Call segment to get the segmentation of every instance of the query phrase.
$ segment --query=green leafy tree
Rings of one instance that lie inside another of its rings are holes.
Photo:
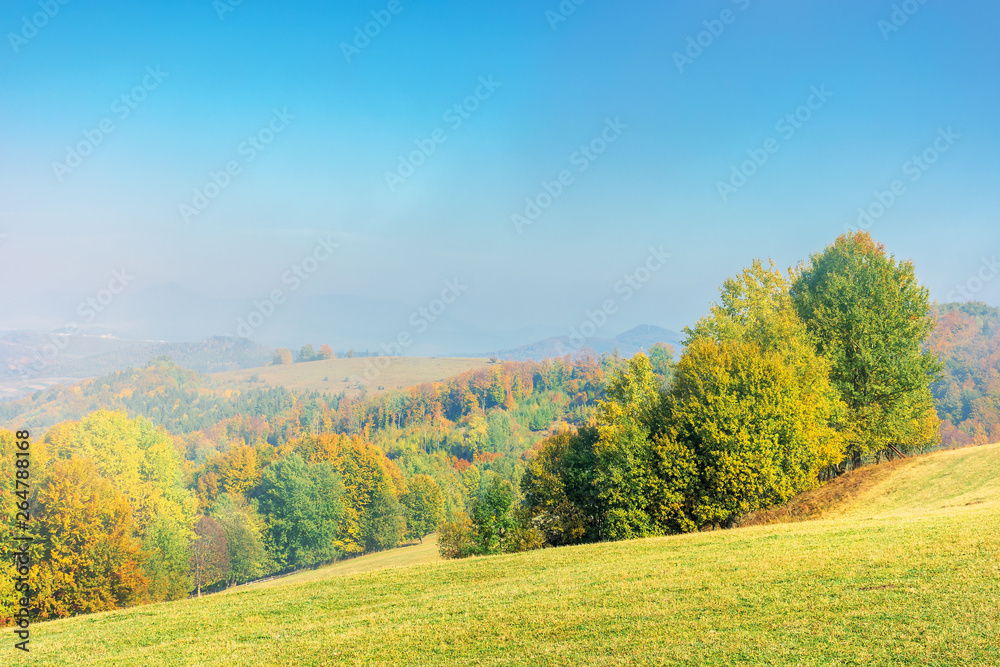
[[[547,545],[558,546],[596,540],[600,537],[601,520],[605,511],[594,482],[595,459],[594,445],[597,440],[597,431],[593,428],[584,428],[574,433],[563,433],[552,436],[543,443],[537,455],[529,464],[521,480],[525,512],[521,522],[540,530]]]
[[[337,538],[340,522],[344,515],[343,486],[333,466],[326,462],[308,464],[297,454],[293,453],[268,465],[262,473],[262,479],[255,496],[260,510],[267,522],[265,540],[278,566],[287,568],[306,567],[332,561],[338,557]]]
[[[298,360],[300,362],[306,362],[313,361],[317,359],[316,353],[312,344],[305,344],[301,349],[299,353]]]
[[[444,518],[445,504],[444,496],[440,487],[428,474],[419,474],[409,480],[407,493],[401,498],[406,518],[407,531],[406,537],[410,539],[418,539],[422,542],[423,537],[437,530]]]
[[[515,519],[512,513],[514,494],[510,483],[496,475],[491,475],[490,479],[482,487],[479,495],[474,504],[472,517],[476,532],[477,552],[483,555],[503,553],[515,525]]]
[[[863,456],[897,443],[905,450],[921,449],[938,441],[930,387],[941,369],[935,355],[921,348],[933,327],[927,290],[918,283],[912,261],[897,261],[865,231],[841,236],[821,253],[812,255],[810,265],[802,267],[790,291],[799,315],[815,338],[820,353],[832,363],[831,378],[849,409],[855,435],[848,442],[848,452],[857,464]]]
[[[605,389],[606,399],[597,403],[597,441],[594,446],[596,465],[595,483],[605,508],[603,530],[608,539],[626,539],[651,536],[662,532],[652,519],[658,486],[656,453],[653,441],[652,425],[661,401],[660,384],[655,377],[648,357],[640,353],[629,360],[625,368],[615,374]]]
[[[401,506],[390,482],[386,480],[377,486],[365,511],[363,518],[363,539],[366,552],[380,551],[397,546],[405,534],[406,524]]]
[[[674,353],[672,346],[660,342],[656,342],[650,347],[648,355],[653,372],[661,382],[661,386],[666,388],[671,381],[675,364],[673,357]]]

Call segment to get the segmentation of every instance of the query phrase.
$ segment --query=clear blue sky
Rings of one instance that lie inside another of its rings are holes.
[[[281,273],[310,253],[320,235],[332,234],[342,245],[302,292],[352,295],[420,306],[440,294],[444,279],[457,278],[469,286],[448,315],[486,329],[511,330],[536,324],[563,332],[610,298],[618,305],[603,333],[612,334],[644,322],[678,329],[703,314],[722,280],[761,256],[787,266],[828,244],[898,180],[904,188],[870,230],[898,256],[912,259],[933,297],[943,301],[1000,249],[999,4],[983,1],[912,0],[905,23],[890,31],[895,1],[760,2],[751,0],[680,3],[589,0],[558,22],[559,1],[489,3],[413,0],[328,3],[246,0],[219,16],[229,0],[181,0],[169,3],[71,0],[43,22],[39,1],[7,0],[0,11],[0,234],[1,301],[84,298],[107,284],[114,268],[129,267],[136,277],[129,290],[174,282],[197,295],[255,299],[281,286]],[[185,220],[179,209],[232,160],[240,170],[204,211]],[[551,205],[519,233],[510,219],[566,170],[572,178]],[[615,284],[646,262],[651,245],[672,256],[627,303]],[[76,168],[56,175],[54,165],[103,123],[114,128]],[[385,175],[428,139],[435,152],[392,190]],[[718,187],[749,154],[768,159],[723,201]],[[345,57],[343,49],[372,18],[373,11],[387,23],[367,45]],[[282,128],[260,152],[242,143],[271,124]],[[1000,306],[999,275],[982,283],[975,297]],[[576,152],[603,134],[614,139],[593,161]],[[950,131],[932,165],[906,165]],[[676,56],[701,34],[702,50],[679,67]],[[444,113],[478,91],[467,118]],[[145,83],[132,107],[119,99]],[[797,127],[775,125],[798,110]],[[295,117],[274,121],[274,109]],[[0,328],[21,324],[0,316]]]

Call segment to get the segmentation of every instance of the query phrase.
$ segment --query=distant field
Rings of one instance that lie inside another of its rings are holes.
[[[218,595],[33,625],[30,657],[5,647],[13,665],[133,666],[264,665],[783,665],[998,665],[1000,656],[1000,445],[940,452],[903,461],[837,497],[828,518],[671,537],[553,549],[521,554],[391,567],[432,555],[410,547]]]
[[[280,386],[295,390],[313,390],[335,394],[343,391],[349,394],[359,392],[358,383],[366,385],[369,393],[373,393],[412,386],[422,383],[442,380],[467,371],[484,367],[490,363],[488,359],[474,358],[414,357],[369,357],[365,358],[342,358],[285,365],[271,365],[255,368],[217,373],[210,376],[223,388],[245,388],[255,386]],[[258,381],[251,380],[255,375]]]

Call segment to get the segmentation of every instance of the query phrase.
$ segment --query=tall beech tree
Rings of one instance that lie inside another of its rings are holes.
[[[848,453],[857,465],[864,456],[894,444],[911,451],[939,441],[938,425],[929,384],[936,380],[941,367],[934,354],[921,348],[934,326],[927,290],[918,283],[912,261],[898,261],[865,231],[841,236],[821,253],[812,255],[810,264],[802,267],[790,290],[797,311],[816,340],[818,350],[832,365],[831,378],[849,409],[854,432],[848,443]]]
[[[195,526],[195,534],[191,547],[191,566],[192,578],[199,598],[202,588],[226,580],[230,573],[230,554],[225,532],[222,525],[214,518],[207,516],[201,516]]]

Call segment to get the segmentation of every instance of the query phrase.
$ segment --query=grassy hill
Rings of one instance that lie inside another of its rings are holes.
[[[357,393],[359,383],[366,384],[369,393],[404,388],[427,382],[439,381],[470,370],[481,368],[489,364],[489,360],[480,358],[408,357],[368,357],[364,358],[341,358],[283,365],[269,365],[256,368],[218,373],[211,376],[221,388],[246,388],[255,384],[259,386],[280,386],[292,390],[312,390],[336,394],[342,392],[349,394]],[[384,365],[384,369],[379,370],[379,364]]]
[[[931,454],[844,478],[823,504],[813,495],[809,514],[823,518],[661,538],[556,549],[462,561],[426,562],[405,567],[351,571],[353,562],[202,598],[33,625],[30,657],[5,647],[14,665],[635,665],[1000,665],[1000,444]],[[368,558],[382,560],[420,558],[417,546]]]

